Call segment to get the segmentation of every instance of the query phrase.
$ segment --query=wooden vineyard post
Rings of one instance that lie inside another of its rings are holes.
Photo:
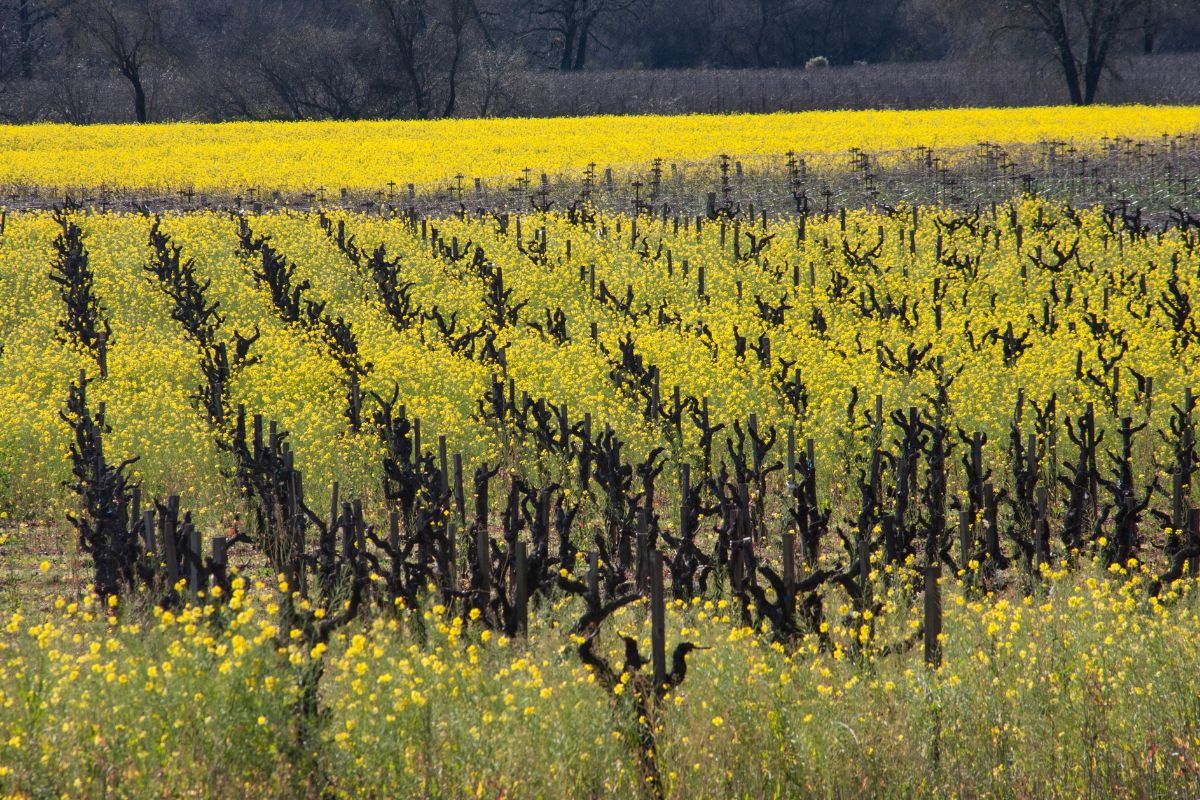
[[[1186,521],[1183,483],[1184,479],[1183,473],[1178,469],[1173,469],[1172,473],[1171,512],[1171,523],[1174,530],[1178,534],[1185,529]]]
[[[183,527],[183,540],[187,549],[188,575],[189,593],[194,603],[198,598],[200,580],[199,565],[201,553],[200,535],[192,523],[185,523]]]
[[[216,584],[223,587],[226,581],[228,561],[227,552],[227,538],[224,536],[215,536],[212,541],[212,561],[214,577]]]
[[[353,558],[358,559],[366,550],[366,526],[364,520],[362,502],[360,498],[355,498],[352,502],[352,519],[353,533],[352,540],[354,544],[354,548]]]
[[[398,511],[392,510],[388,514],[389,522],[389,529],[388,540],[389,546],[394,552],[399,552],[400,542],[400,536],[399,532],[400,524],[400,515]]]
[[[515,585],[514,589],[513,612],[515,616],[515,631],[522,636],[526,636],[528,629],[528,586],[527,563],[527,544],[523,541],[518,541],[515,546],[515,571],[514,575]]]
[[[809,474],[806,478],[805,492],[809,493],[811,497],[815,499],[815,479],[816,475],[815,458],[815,441],[811,438],[805,438],[805,452],[807,460],[806,468]],[[811,567],[815,567],[819,557],[819,539],[815,539],[811,548],[805,538],[801,537],[799,544],[802,559]]]
[[[751,412],[748,416],[747,430],[752,439],[758,437],[758,419],[756,413]],[[762,454],[756,446],[752,451],[753,467],[755,474],[762,474]],[[749,509],[749,499],[747,496],[746,502]]]
[[[600,599],[599,580],[599,554],[592,551],[589,555],[589,565],[587,575],[587,590],[590,596],[598,604]]]
[[[347,562],[352,562],[355,555],[355,539],[354,524],[350,502],[343,502],[341,512],[341,517],[340,526],[342,535],[341,548],[343,559]]]
[[[983,448],[984,442],[983,435],[979,432],[973,432],[970,446],[970,457],[973,473],[981,479],[984,475],[983,462]],[[973,484],[969,489],[969,507],[972,512],[977,511],[982,505],[981,489]]]
[[[585,494],[590,491],[591,467],[590,458],[592,434],[592,420],[590,412],[584,412],[582,435],[583,441],[583,446],[579,448],[578,463],[578,479],[580,486],[580,491]]]
[[[1187,515],[1187,539],[1185,546],[1194,548],[1200,545],[1200,508],[1189,508]],[[1192,577],[1196,577],[1200,572],[1200,557],[1193,556],[1187,560],[1187,573]]]
[[[795,466],[796,440],[795,425],[788,426],[787,437],[786,462],[786,483],[790,486],[794,480]]]
[[[141,514],[141,486],[135,486],[132,491],[130,501],[129,520],[131,524],[136,524]]]
[[[984,484],[984,501],[987,557],[994,567],[999,564],[1001,557],[997,511],[994,486],[991,482]]]
[[[859,584],[861,588],[861,592],[858,602],[861,611],[867,610],[871,603],[870,568],[871,542],[871,532],[860,527],[856,535],[857,557],[859,576]]]
[[[292,591],[299,591],[301,598],[308,599],[307,575],[305,558],[306,546],[304,520],[299,508],[303,501],[303,476],[300,470],[292,469],[292,497],[291,501],[293,505],[291,539],[291,551],[289,555],[293,582]],[[289,451],[288,458],[289,469],[292,462],[292,455]]]
[[[746,550],[749,546],[750,529],[749,508],[749,493],[747,484],[740,482],[737,486],[737,508],[735,512],[735,537],[731,543],[730,564],[731,586],[735,592],[740,593],[744,590],[747,579],[747,569],[748,565],[745,558]]]
[[[969,511],[963,509],[959,511],[959,526],[960,568],[963,572],[964,585],[970,581],[969,566],[971,547],[970,531],[971,515]]]
[[[1096,462],[1096,441],[1094,404],[1090,402],[1086,405],[1085,418],[1089,476],[1089,494],[1091,498],[1093,519],[1098,513],[1098,501],[1097,480],[1098,472]]]
[[[680,466],[679,484],[680,504],[679,535],[681,539],[686,539],[688,534],[689,521],[688,520],[688,507],[690,500],[689,494],[690,490],[690,465],[683,462]]]
[[[783,566],[783,583],[784,593],[782,605],[785,619],[790,627],[794,617],[795,587],[795,545],[796,535],[790,528],[783,533],[783,550],[782,554]]]
[[[647,528],[648,524],[647,519],[648,509],[642,508],[638,514],[635,544],[635,585],[638,592],[643,594],[646,590],[647,571],[648,563],[648,554],[646,550],[648,535]]]
[[[651,646],[655,691],[659,690],[666,681],[665,602],[661,553],[656,549],[651,551],[649,559],[650,563]]]
[[[331,503],[329,523],[329,529],[331,536],[338,524],[340,504],[339,501],[339,481],[332,481],[331,496]]]
[[[476,472],[476,483],[475,514],[477,530],[482,531],[486,537],[489,524],[488,519],[489,510],[488,483],[487,477],[488,467],[485,462]]]
[[[362,398],[360,382],[358,374],[351,374],[349,379],[350,387],[349,396],[350,426],[352,430],[357,432],[361,428],[362,416]]]
[[[100,377],[106,379],[108,375],[108,336],[107,332],[102,331],[98,334],[97,349],[97,359]]]
[[[940,636],[942,629],[942,612],[940,592],[941,562],[935,556],[925,567],[924,608],[924,657],[928,667],[935,669],[941,667],[942,659]]]
[[[651,382],[651,395],[646,412],[646,417],[647,421],[653,421],[658,417],[660,406],[660,375],[657,365],[650,366]]]
[[[147,509],[142,512],[142,532],[145,551],[147,556],[150,559],[152,567],[156,572],[158,568],[157,557],[157,550],[155,540],[155,511],[152,509]]]
[[[486,525],[477,525],[475,533],[475,556],[477,569],[479,576],[479,597],[476,601],[481,608],[486,607],[490,599],[491,591],[490,573],[491,569],[490,546]]]
[[[568,404],[565,400],[560,407],[559,416],[559,440],[563,448],[569,448],[570,428],[569,408]]]
[[[884,545],[883,564],[893,564],[898,558],[898,544],[896,538],[896,521],[894,516],[889,515],[884,517],[881,521],[881,531],[883,535]]]
[[[672,415],[677,437],[682,445],[683,440],[682,423],[683,416],[682,407],[682,399],[680,386],[677,383],[673,388],[673,411]]]
[[[166,562],[168,580],[172,592],[179,579],[179,566],[175,525],[179,506],[179,495],[169,495],[167,512],[163,517],[163,527],[162,531],[163,551]]]
[[[439,488],[443,497],[449,497],[449,467],[446,438],[445,435],[439,435],[438,440],[438,449],[440,473],[441,473]]]
[[[463,478],[463,461],[460,453],[454,453],[452,460],[453,466],[454,500],[460,525],[466,526],[465,508],[465,498]]]
[[[253,418],[252,460],[257,463],[261,460],[263,452],[264,437],[263,424],[264,422],[262,414],[255,414]]]
[[[1045,486],[1038,486],[1036,494],[1036,518],[1033,532],[1035,539],[1035,570],[1040,568],[1042,564],[1048,563],[1049,557],[1048,547],[1049,543],[1049,524],[1047,518],[1047,490]]]

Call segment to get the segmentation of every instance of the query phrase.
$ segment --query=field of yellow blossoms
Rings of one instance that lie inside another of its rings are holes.
[[[589,163],[616,169],[644,165],[656,157],[683,164],[706,161],[723,152],[750,159],[795,151],[814,159],[839,157],[854,148],[881,155],[922,146],[946,150],[970,148],[983,141],[1006,146],[1057,140],[1088,149],[1105,137],[1143,138],[1200,133],[1200,109],[1193,107],[1150,107],[1124,106],[912,111],[848,111],[766,115],[597,117],[538,120],[457,120],[422,122],[345,122],[180,124],[71,126],[65,125],[0,126],[0,187],[68,190],[187,190],[231,194],[251,188],[288,191],[383,190],[390,184],[427,187],[448,182],[458,174],[485,179],[512,178],[528,167],[553,174],[581,172]]]
[[[707,398],[715,425],[756,414],[761,426],[795,427],[798,442],[812,437],[823,477],[834,475],[834,492],[851,486],[834,467],[847,452],[847,411],[857,393],[856,421],[878,393],[887,411],[921,405],[935,387],[934,363],[939,356],[958,374],[949,389],[953,426],[990,435],[997,458],[1002,457],[1017,391],[1042,405],[1054,396],[1063,415],[1117,401],[1119,410],[1164,431],[1194,368],[1196,348],[1180,348],[1178,336],[1157,304],[1173,279],[1182,292],[1197,291],[1200,254],[1179,231],[1116,244],[1101,209],[1084,210],[1074,221],[1061,208],[1029,200],[984,213],[976,230],[944,231],[951,212],[920,208],[914,230],[911,213],[847,213],[845,242],[838,216],[810,220],[800,243],[795,223],[782,219],[741,231],[768,242],[757,258],[734,258],[732,224],[722,246],[719,224],[706,224],[700,234],[657,221],[642,223],[637,246],[630,248],[628,218],[601,215],[595,229],[583,230],[556,213],[524,219],[524,238],[545,237],[548,254],[535,260],[513,229],[499,235],[495,219],[438,221],[438,240],[479,248],[501,267],[522,319],[544,326],[547,312],[564,312],[568,338],[564,343],[525,323],[504,327],[497,346],[507,347],[507,373],[528,396],[567,405],[573,420],[590,413],[596,431],[611,425],[638,458],[662,444],[676,461],[699,457],[699,431],[684,425],[681,439],[666,442],[631,390],[617,391],[610,375],[622,339],[630,336],[645,362],[659,367],[663,403],[678,384],[684,397]],[[111,454],[141,459],[132,467],[152,495],[178,491],[205,523],[217,527],[237,497],[224,460],[192,398],[201,379],[193,346],[171,316],[170,302],[146,274],[152,219],[135,215],[80,215],[99,301],[112,324],[107,378],[91,387],[94,399],[106,402]],[[312,491],[324,498],[335,479],[353,495],[379,499],[379,451],[374,434],[348,430],[340,371],[317,335],[272,313],[269,291],[254,280],[255,260],[238,253],[234,218],[214,212],[167,216],[161,226],[195,263],[229,330],[261,332],[252,352],[260,358],[231,385],[231,403],[243,403],[289,430]],[[351,323],[362,359],[373,366],[362,388],[388,397],[395,389],[432,444],[439,435],[467,463],[554,464],[534,446],[511,440],[478,413],[498,367],[453,352],[429,318],[399,333],[383,307],[370,278],[351,264],[311,214],[280,213],[248,218],[255,233],[269,236],[330,313]],[[26,519],[60,519],[75,501],[65,486],[67,430],[58,416],[68,387],[81,368],[96,373],[92,357],[55,336],[64,305],[46,276],[57,228],[49,213],[10,214],[0,249],[0,391],[9,400],[0,407],[0,500],[9,514]],[[398,255],[415,305],[459,320],[458,334],[477,326],[487,317],[480,280],[440,255],[406,221],[330,211],[368,253],[381,243]],[[1092,328],[1098,312],[1123,343],[1124,380],[1112,387],[1089,380],[1120,348]],[[1072,246],[1079,262],[1069,283],[1030,259]],[[631,290],[636,319],[590,293],[594,282],[622,301]],[[782,395],[798,369],[807,398],[802,415]],[[1168,443],[1146,433],[1135,444],[1163,464]],[[782,326],[764,321],[757,302],[788,305]],[[1006,356],[1002,335],[1010,323],[1022,340],[1020,357]],[[853,254],[877,250],[872,266],[848,266],[845,248]],[[753,349],[765,334],[772,340],[769,368]],[[1130,370],[1153,377],[1152,395],[1140,390]],[[910,371],[906,348],[930,348]],[[1053,294],[1064,299],[1047,322],[1045,304]],[[1097,425],[1113,428],[1119,417],[1101,412]],[[876,344],[885,343],[900,363],[893,364]],[[1020,252],[1010,213],[1023,230]]]
[[[1185,209],[1150,216],[1127,206],[1074,207],[1025,194],[970,208],[901,205],[768,216],[728,202],[699,217],[650,203],[636,215],[576,203],[518,213],[243,209],[122,213],[87,207],[6,210],[0,230],[0,792],[11,797],[1079,797],[1195,797],[1200,790],[1200,708],[1193,685],[1200,645],[1200,518],[1191,479],[1199,469],[1192,383],[1200,346],[1200,219]],[[808,153],[1068,141],[1085,150],[1101,139],[1200,133],[1199,110],[1133,107],[482,122],[0,127],[0,184],[16,192],[314,190],[513,176],[527,166],[562,175],[588,166]]]
[[[315,650],[278,642],[280,590],[274,583],[236,578],[231,595],[212,604],[164,611],[72,598],[54,599],[52,613],[11,612],[0,635],[0,783],[11,795],[35,797],[165,796],[373,796],[526,797],[637,796],[640,781],[631,756],[637,735],[622,692],[611,696],[571,655],[574,644],[562,626],[570,609],[557,604],[540,614],[527,639],[507,639],[435,606],[372,621]],[[1172,797],[1195,791],[1200,767],[1200,710],[1192,697],[1200,615],[1192,582],[1154,601],[1145,597],[1145,566],[1109,573],[1087,564],[1077,573],[1049,573],[1040,592],[1018,599],[972,598],[952,581],[947,585],[945,665],[930,673],[917,653],[897,656],[854,650],[853,632],[838,629],[827,649],[813,635],[785,649],[760,631],[742,626],[726,600],[668,605],[670,637],[685,636],[711,648],[695,654],[688,680],[653,712],[664,791],[669,796],[834,796],[863,792],[927,796]],[[300,674],[314,662],[324,662],[326,714],[316,737],[298,745],[294,712]],[[890,595],[884,624],[899,629],[919,624],[907,597]],[[615,617],[620,630],[649,644],[645,610],[634,604]]]

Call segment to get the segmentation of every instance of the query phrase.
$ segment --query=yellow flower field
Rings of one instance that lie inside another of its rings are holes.
[[[540,120],[459,120],[424,122],[343,122],[114,125],[87,126],[39,125],[0,127],[0,186],[71,189],[240,191],[248,187],[285,191],[386,189],[387,184],[428,186],[446,182],[458,174],[487,179],[515,176],[526,167],[554,174],[578,172],[590,163],[617,168],[645,164],[655,157],[682,163],[704,161],[723,152],[737,157],[778,156],[790,150],[817,158],[843,155],[855,147],[877,154],[921,146],[950,150],[986,142],[1010,146],[1054,139],[1094,147],[1102,137],[1142,138],[1200,132],[1200,109],[1192,107],[1121,107],[815,112],[777,115],[593,117]]]
[[[1199,253],[1177,232],[1115,245],[1099,209],[1071,221],[1059,207],[1031,201],[983,214],[975,226],[988,235],[939,233],[952,212],[926,207],[910,243],[911,215],[856,212],[847,217],[847,248],[878,253],[860,266],[846,265],[838,218],[813,219],[803,243],[786,220],[741,232],[774,236],[755,259],[735,258],[731,230],[723,247],[719,225],[708,223],[700,234],[659,222],[643,223],[646,253],[613,234],[628,216],[601,216],[598,228],[581,229],[557,214],[526,218],[524,237],[543,229],[549,257],[534,264],[512,232],[500,236],[491,221],[441,220],[438,237],[481,246],[524,308],[496,340],[507,347],[507,375],[531,397],[566,405],[574,421],[589,413],[598,431],[611,425],[637,459],[663,444],[673,462],[694,461],[700,454],[698,432],[685,417],[680,435],[644,418],[645,398],[612,382],[621,339],[630,336],[638,355],[659,369],[663,402],[678,384],[683,397],[708,398],[714,422],[729,425],[754,413],[762,425],[813,438],[822,476],[849,490],[835,466],[861,446],[846,432],[848,403],[857,390],[856,426],[878,393],[886,410],[922,406],[935,387],[934,358],[958,374],[949,395],[954,425],[991,436],[993,458],[1002,458],[1017,391],[1042,405],[1055,395],[1061,414],[1078,414],[1089,401],[1099,406],[1101,428],[1118,424],[1109,407],[1166,430],[1172,402],[1180,401],[1197,358],[1157,304],[1172,279],[1183,293],[1196,292]],[[152,491],[189,494],[201,519],[214,525],[235,502],[225,462],[191,396],[200,379],[192,346],[170,316],[170,304],[146,273],[150,220],[130,214],[79,215],[96,278],[96,292],[113,326],[108,377],[93,388],[95,398],[107,401],[113,454],[140,457],[133,469]],[[314,333],[275,317],[265,288],[252,277],[257,262],[236,253],[236,224],[225,214],[170,215],[161,224],[197,267],[231,330],[262,332],[252,352],[262,359],[231,382],[231,398],[289,430],[312,493],[322,498],[336,479],[355,494],[378,499],[379,451],[373,433],[347,431],[341,373]],[[433,441],[441,434],[469,466],[485,460],[549,468],[550,459],[479,419],[479,405],[499,367],[453,353],[430,318],[397,332],[367,274],[354,267],[310,214],[265,214],[249,222],[296,264],[297,278],[312,282],[308,295],[353,327],[363,359],[373,365],[362,390],[388,396],[393,388]],[[0,406],[0,459],[10,480],[0,488],[0,502],[23,517],[59,518],[72,501],[63,486],[67,430],[58,417],[68,385],[82,366],[95,375],[94,360],[53,338],[64,309],[45,273],[56,227],[45,213],[10,215],[0,263],[12,279],[0,284],[0,389],[11,401]],[[430,245],[403,220],[331,211],[369,253],[379,243],[400,258],[399,273],[422,312],[458,316],[459,334],[485,322],[484,282],[459,263],[430,254]],[[1047,298],[1065,295],[1061,276],[1030,260],[1077,240],[1080,263],[1070,294],[1045,322]],[[1115,399],[1083,373],[1100,374],[1120,339],[1126,342]],[[564,313],[569,340],[561,343],[530,326],[557,309]],[[1138,284],[1111,285],[1124,263],[1147,264],[1145,295]],[[618,299],[633,291],[632,317],[599,297],[601,283]],[[807,398],[800,410],[785,399],[798,369]],[[1126,333],[1092,332],[1092,315],[1107,303],[1106,321]],[[781,325],[766,320],[757,301],[787,305]],[[1152,398],[1137,387],[1133,373],[1154,376]],[[772,339],[769,364],[753,350],[764,335]],[[906,350],[932,347],[909,369]],[[902,298],[909,304],[904,315],[881,311]],[[1157,436],[1143,434],[1141,448],[1164,448]],[[590,296],[588,269],[595,269],[598,296]],[[699,268],[705,269],[705,298],[698,297]],[[950,256],[975,264],[976,278]],[[1008,325],[1021,343],[1001,341]]]
[[[181,796],[197,788],[214,797],[380,796],[519,797],[640,796],[632,752],[636,736],[625,692],[608,696],[572,653],[580,638],[564,633],[579,608],[565,601],[546,609],[526,640],[497,636],[437,607],[383,616],[339,634],[315,653],[295,641],[278,611],[287,596],[269,583],[238,577],[229,595],[210,604],[147,612],[131,601],[105,606],[93,599],[55,598],[53,615],[13,612],[0,617],[0,789],[18,796]],[[946,663],[939,671],[927,671],[917,654],[854,653],[857,622],[831,631],[832,648],[812,634],[786,649],[763,631],[740,624],[733,604],[708,600],[667,605],[669,639],[700,642],[687,680],[652,712],[664,797],[836,796],[844,786],[882,787],[905,796],[1171,796],[1200,784],[1200,712],[1186,699],[1198,653],[1196,585],[1181,583],[1162,602],[1145,600],[1143,567],[1115,577],[1086,564],[1081,574],[1051,573],[1042,593],[1022,599],[979,600],[947,581]],[[322,667],[327,715],[306,749],[297,748],[295,710],[301,675]],[[921,623],[910,598],[880,582],[890,609],[879,630],[905,631]],[[643,603],[617,613],[613,624],[646,648],[650,638]],[[614,653],[622,646],[613,634],[604,647]]]
[[[337,203],[338,190],[440,184],[457,174],[501,179],[529,167],[556,173],[731,155],[765,161],[791,149],[833,164],[856,146],[884,156],[923,144],[962,154],[980,140],[1013,145],[1053,139],[1099,149],[1103,137],[1196,136],[1200,109],[1090,108],[552,120],[0,128],[0,184],[44,198],[68,189],[326,192],[315,208],[125,213],[87,206],[7,209],[0,217],[0,789],[2,797],[837,797],[1195,797],[1200,789],[1200,706],[1192,700],[1200,641],[1200,423],[1194,382],[1200,356],[1200,215],[1125,202],[1067,204],[1036,193],[1008,195],[1019,174],[995,182],[991,202],[870,202],[793,214],[744,209],[727,184],[724,204],[695,217],[662,201],[625,212],[580,201],[514,212],[463,208],[443,216]],[[1132,176],[1157,201],[1187,193],[1170,169]]]

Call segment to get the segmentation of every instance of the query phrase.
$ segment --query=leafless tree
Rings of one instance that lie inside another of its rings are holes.
[[[1141,11],[1141,47],[1143,55],[1149,55],[1156,52],[1156,48],[1165,33],[1171,32],[1200,44],[1200,8],[1194,0],[1144,0]],[[1190,31],[1187,24],[1179,24],[1190,21]]]
[[[477,49],[470,58],[467,81],[464,88],[468,90],[468,113],[481,117],[511,113],[516,107],[520,79],[527,68],[527,55],[522,51],[505,47]]]
[[[532,4],[535,22],[530,28],[530,32],[550,33],[559,52],[558,65],[561,72],[582,70],[587,62],[589,42],[599,41],[597,30],[600,23],[608,19],[633,14],[640,4],[640,0],[538,0]]]
[[[459,88],[468,47],[473,44],[472,37],[477,37],[485,48],[490,46],[490,38],[477,0],[369,0],[391,52],[393,62],[401,84],[408,93],[415,115],[419,118],[454,115],[458,105]]]
[[[37,2],[37,0],[17,0],[18,35],[21,77],[26,80],[32,79],[35,55],[43,38],[46,24],[55,18],[63,4],[55,3]]]
[[[35,66],[56,38],[51,25],[62,8],[72,0],[0,0],[0,84],[14,80],[29,81],[34,78]]]
[[[1149,0],[1007,0],[1007,6],[1012,12],[1014,21],[1007,28],[1036,36],[1050,46],[1062,71],[1071,100],[1076,106],[1094,103],[1100,80],[1122,39],[1139,28],[1143,22],[1142,12],[1146,10]]]
[[[146,83],[148,62],[164,53],[163,45],[166,22],[179,13],[175,0],[77,0],[63,8],[59,16],[64,22],[68,36],[83,38],[97,50],[103,59],[129,84],[133,94],[134,115],[139,124],[149,120]]]
[[[459,78],[463,60],[468,26],[480,18],[474,0],[444,0],[444,11],[443,24],[448,34],[448,48],[450,52],[446,83],[446,101],[442,114],[446,118],[454,115],[456,108]]]
[[[428,26],[427,7],[425,0],[371,0],[371,4],[379,17],[394,54],[397,69],[406,81],[417,116],[423,118],[428,116],[430,105],[429,66],[422,53],[422,40]]]
[[[418,117],[536,113],[756,110],[887,103],[900,105],[1032,102],[1090,102],[1098,98],[1186,102],[1199,91],[1185,76],[1194,67],[1185,52],[1200,51],[1200,0],[0,0],[0,119],[94,121],[134,119],[270,119]],[[855,63],[928,62],[917,72],[931,83],[916,94],[895,85],[887,71],[831,73],[840,99],[831,100],[814,78],[785,73],[817,55],[846,68]],[[938,58],[1002,57],[1003,83],[993,68],[938,62]],[[720,75],[719,68],[766,68],[772,73]],[[964,68],[984,75],[953,75]],[[1122,86],[1112,86],[1119,67]]]

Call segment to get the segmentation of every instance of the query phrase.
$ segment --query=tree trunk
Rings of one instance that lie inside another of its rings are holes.
[[[414,57],[410,54],[406,54],[403,65],[405,74],[409,81],[418,118],[426,118],[428,114],[426,94],[414,61]]]
[[[146,123],[148,119],[146,95],[140,78],[140,74],[136,74],[130,78],[134,93],[134,102],[135,116],[138,123]]]
[[[1094,102],[1111,46],[1120,34],[1122,17],[1133,5],[1124,7],[1118,6],[1112,9],[1109,13],[1098,15],[1093,22],[1093,28],[1089,36],[1089,46],[1084,75],[1084,104],[1090,104]]]
[[[135,58],[128,57],[122,59],[118,66],[119,72],[130,82],[134,95],[134,109],[136,121],[140,123],[148,122],[147,103],[146,96],[140,73],[140,65]]]
[[[1084,93],[1083,104],[1088,105],[1093,104],[1107,57],[1109,38],[1104,38],[1099,41],[1095,52],[1089,52],[1084,74]]]
[[[418,17],[414,19],[406,13],[409,9],[402,3],[381,2],[376,4],[382,13],[395,49],[395,54],[401,76],[408,83],[417,118],[427,118],[429,112],[426,86],[421,77],[418,61],[418,43],[424,24],[423,12],[418,8]]]
[[[456,103],[457,75],[462,51],[461,37],[461,33],[456,35],[453,57],[449,68],[448,79],[448,97],[443,116],[449,118],[454,114]]]
[[[1068,45],[1065,49],[1060,44],[1060,59],[1072,104],[1077,105],[1084,105],[1084,100],[1080,85],[1078,70],[1076,63]]]
[[[572,70],[573,59],[575,58],[575,46],[576,26],[573,19],[566,24],[563,32],[564,36],[562,55],[560,62],[560,71],[567,72]]]
[[[1049,32],[1058,50],[1059,58],[1067,84],[1071,100],[1074,105],[1084,105],[1084,100],[1080,84],[1080,77],[1078,67],[1071,44],[1068,30],[1060,8],[1055,10],[1053,15],[1049,21]]]
[[[760,70],[767,66],[764,54],[764,46],[767,36],[768,25],[772,16],[769,6],[769,0],[760,0],[759,7],[759,23],[754,42],[754,49],[756,65]]]
[[[588,40],[590,33],[590,20],[585,20],[578,39],[576,52],[572,69],[575,71],[579,71],[583,69],[586,62]]]

